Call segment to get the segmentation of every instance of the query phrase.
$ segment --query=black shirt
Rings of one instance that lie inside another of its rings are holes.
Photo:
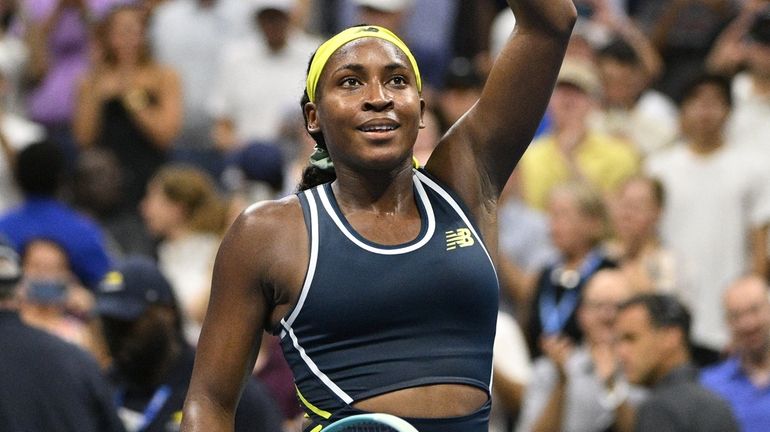
[[[116,400],[120,401],[121,418],[142,422],[146,416],[150,422],[141,432],[175,432],[180,430],[181,414],[192,374],[195,354],[193,349],[185,344],[182,351],[160,386],[156,388],[125,390],[117,383],[116,388]],[[281,411],[262,385],[254,379],[250,379],[243,392],[235,417],[235,432],[277,432],[281,430]],[[161,402],[156,414],[153,415],[153,409],[148,409],[154,397]],[[114,373],[113,378],[119,383],[119,376]]]
[[[104,379],[95,360],[83,350],[52,335],[22,323],[16,312],[0,310],[0,432],[123,432],[123,426],[116,414],[108,384]]]
[[[637,411],[635,432],[738,432],[739,428],[731,410],[726,402],[699,384],[697,380],[697,371],[692,365],[685,365],[673,370],[658,383],[654,387],[648,399],[641,404]]]

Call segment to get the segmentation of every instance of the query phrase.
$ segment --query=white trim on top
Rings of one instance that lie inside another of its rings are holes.
[[[321,201],[326,211],[335,223],[341,232],[352,242],[361,248],[369,252],[384,255],[395,255],[408,253],[418,249],[427,243],[432,237],[435,231],[436,225],[435,217],[432,206],[425,191],[424,187],[417,177],[413,176],[414,182],[420,199],[423,205],[428,221],[428,226],[426,232],[420,240],[410,245],[398,248],[381,248],[367,244],[358,239],[347,227],[342,221],[334,209],[324,188],[319,186],[318,190]]]
[[[450,194],[434,181],[419,171],[416,172],[417,177],[447,201],[460,217],[476,238],[476,239],[483,249],[489,260],[496,278],[499,287],[499,278],[493,261],[483,241],[474,228],[469,219],[458,203],[453,198]]]
[[[282,324],[284,328],[288,328],[292,326],[301,310],[306,299],[313,280],[318,258],[319,240],[319,236],[318,213],[317,206],[314,196],[310,190],[305,190],[304,193],[307,200],[310,214],[310,254],[308,266],[302,289],[297,303],[294,309],[288,318],[282,319]],[[285,337],[286,331],[282,330],[280,336],[281,340]]]
[[[294,346],[297,350],[303,360],[316,377],[322,381],[332,392],[347,404],[351,404],[354,399],[350,396],[338,386],[324,373],[319,368],[307,354],[304,349],[299,343],[298,340],[291,327],[286,327],[286,328]]]

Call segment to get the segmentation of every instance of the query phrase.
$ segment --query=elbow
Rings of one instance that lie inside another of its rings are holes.
[[[521,30],[540,34],[550,38],[567,41],[570,37],[574,26],[578,18],[578,12],[572,0],[561,0],[561,1],[549,0],[540,2],[528,2],[538,4],[531,4],[524,7],[522,5],[513,7],[514,14],[517,18],[517,25]]]
[[[553,31],[556,36],[568,40],[571,36],[574,27],[578,18],[578,13],[573,1],[562,2],[563,13],[558,14],[552,25]]]

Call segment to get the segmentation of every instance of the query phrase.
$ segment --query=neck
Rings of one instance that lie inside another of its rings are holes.
[[[174,225],[165,236],[165,240],[171,241],[178,240],[188,236],[191,232],[190,228],[184,223],[179,223],[181,224]]]
[[[702,155],[711,154],[723,146],[723,136],[720,134],[699,134],[699,136],[690,137],[689,142],[689,147],[694,153]]]
[[[645,251],[652,249],[657,245],[657,241],[653,236],[647,235],[649,236],[636,237],[624,239],[622,241],[622,252],[625,259],[635,259],[643,255]]]
[[[398,169],[385,175],[380,172],[374,173],[368,173],[354,172],[343,169],[338,169],[337,180],[333,182],[332,187],[336,198],[341,208],[348,210],[363,210],[383,214],[396,214],[405,213],[414,208],[414,193],[411,166],[406,169]]]
[[[765,370],[770,372],[770,342],[762,350],[752,351],[743,351],[739,353],[742,365],[747,369],[760,370]]]
[[[760,95],[770,95],[770,74],[766,75],[763,75],[756,73],[752,75],[752,81],[755,92]]]
[[[689,356],[686,350],[683,348],[664,358],[656,376],[654,384],[657,384],[674,370],[686,364],[690,361]]]
[[[571,269],[576,269],[580,267],[585,259],[593,249],[591,246],[585,246],[577,249],[573,251],[565,252],[563,256],[564,260],[564,266]]]

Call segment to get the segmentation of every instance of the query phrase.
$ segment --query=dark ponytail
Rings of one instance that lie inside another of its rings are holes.
[[[336,180],[336,172],[333,170],[324,170],[312,165],[308,165],[303,171],[302,178],[297,188],[298,191],[306,190],[321,184],[330,182]],[[321,132],[313,133],[307,132],[308,120],[305,112],[304,107],[310,100],[306,90],[305,90],[300,101],[300,105],[303,116],[305,126],[305,130],[313,139],[318,147],[325,149],[327,148],[323,134]],[[315,54],[311,56],[308,66],[308,70]]]

